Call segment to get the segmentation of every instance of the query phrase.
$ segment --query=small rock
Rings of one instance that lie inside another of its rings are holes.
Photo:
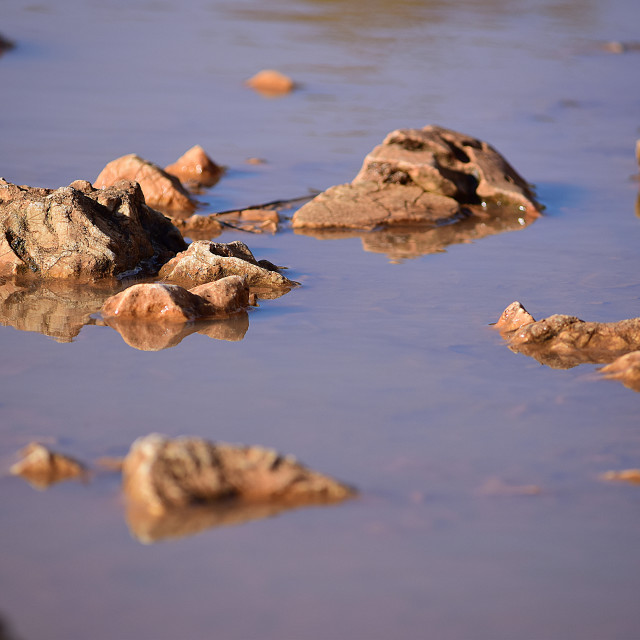
[[[216,315],[230,315],[244,309],[249,306],[249,287],[246,283],[245,277],[232,275],[213,282],[200,285],[195,287],[190,290],[191,293],[200,297],[207,301],[216,311]]]
[[[15,44],[0,34],[0,55],[14,48]]]
[[[514,331],[527,324],[528,324],[536,321],[534,319],[518,301],[515,301],[506,308],[495,325],[495,328],[502,332],[509,332]]]
[[[600,479],[607,481],[617,481],[628,482],[632,484],[640,484],[640,469],[626,469],[628,470],[610,471],[601,474]]]
[[[634,351],[621,356],[599,370],[605,379],[619,380],[627,387],[635,391],[640,391],[640,351]]]
[[[194,214],[183,220],[174,220],[174,223],[184,236],[194,240],[209,240],[218,236],[222,233],[223,226],[219,220],[217,214],[205,215]]]
[[[272,97],[284,95],[290,93],[296,86],[294,80],[278,71],[269,69],[267,70],[262,70],[246,81],[247,86],[257,91],[263,95],[268,97]]]
[[[190,287],[209,282],[231,275],[237,275],[246,277],[247,284],[252,288],[259,287],[285,289],[289,290],[298,284],[283,276],[277,271],[270,270],[260,265],[246,245],[237,241],[230,243],[217,243],[206,241],[194,241],[186,250],[164,265],[159,274],[162,280],[184,284]]]
[[[123,469],[123,487],[128,499],[145,507],[147,511],[157,514],[194,505],[235,499],[252,503],[264,503],[269,502],[294,505],[341,501],[353,495],[353,489],[330,478],[310,470],[289,456],[282,456],[275,451],[254,446],[238,446],[210,442],[197,438],[168,439],[158,434],[152,434],[135,441],[125,459]]]
[[[203,148],[199,145],[195,145],[184,154],[174,163],[164,168],[166,172],[178,178],[182,184],[192,188],[205,187],[210,187],[216,184],[224,173],[224,168],[209,158]]]
[[[191,214],[196,208],[197,204],[190,196],[178,178],[168,173],[158,166],[133,154],[129,154],[116,159],[108,163],[96,179],[93,186],[100,189],[111,186],[121,180],[126,180],[137,182],[142,190],[147,204],[174,216],[182,216]]]
[[[72,458],[62,454],[54,452],[39,443],[30,443],[21,453],[22,459],[10,468],[10,472],[14,475],[19,475],[25,479],[34,487],[43,489],[55,483],[72,478],[86,477],[87,469],[83,464]]]

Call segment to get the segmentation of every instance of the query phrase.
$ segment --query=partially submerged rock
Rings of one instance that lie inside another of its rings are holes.
[[[621,356],[599,370],[602,375],[605,379],[617,380],[622,382],[625,386],[635,391],[640,392],[640,351],[635,351]]]
[[[515,219],[530,222],[539,216],[540,208],[530,187],[501,155],[487,143],[442,127],[428,126],[422,129],[402,129],[391,132],[380,145],[368,154],[359,173],[351,183],[330,188],[299,209],[293,217],[292,225],[296,229],[313,230],[335,228],[372,229],[379,226],[417,224],[437,226],[463,219],[483,205],[498,205],[507,209]]]
[[[270,97],[274,97],[284,95],[291,92],[296,86],[294,81],[289,77],[276,70],[267,69],[259,72],[246,81],[247,86],[248,86],[265,96]]]
[[[165,171],[179,179],[182,184],[190,188],[210,187],[216,184],[220,179],[224,173],[224,168],[213,161],[206,153],[200,145],[195,145],[184,154],[174,163],[165,167]]]
[[[171,216],[183,217],[192,214],[198,204],[191,197],[178,178],[168,173],[157,165],[134,154],[129,154],[109,162],[95,180],[94,187],[101,189],[113,185],[122,180],[128,180],[139,184],[148,205],[161,210]]]
[[[250,503],[271,503],[289,505],[338,502],[353,495],[353,489],[328,477],[308,469],[290,456],[283,456],[272,450],[254,446],[238,446],[211,442],[198,438],[169,439],[157,434],[151,434],[134,442],[124,462],[123,471],[123,486],[127,498],[155,515],[195,505],[234,500]]]
[[[124,181],[102,190],[96,190],[87,181],[78,181],[56,190],[14,185],[0,179],[0,275],[14,275],[35,274],[41,278],[69,278],[91,280],[122,275],[133,271],[153,273],[165,262],[186,246],[180,233],[165,216],[146,205],[142,192],[137,184]]]
[[[162,267],[159,274],[164,281],[182,284],[189,287],[217,280],[230,275],[244,276],[248,285],[252,288],[259,288],[288,290],[297,284],[279,273],[278,267],[266,261],[257,261],[247,246],[243,242],[219,243],[207,241],[193,241],[187,250],[179,254]]]
[[[640,484],[640,469],[628,469],[624,470],[603,472],[600,477],[602,480],[614,482],[627,482],[633,484]]]
[[[83,477],[87,476],[87,468],[80,462],[68,456],[52,451],[43,445],[33,442],[21,451],[22,458],[9,469],[13,475],[19,475],[28,481],[32,486],[42,489],[61,481],[73,478]]]
[[[640,356],[632,353],[640,350],[640,317],[611,323],[593,322],[586,322],[574,316],[562,315],[553,315],[537,322],[518,301],[508,306],[495,326],[507,341],[511,350],[533,357],[541,363],[555,368],[566,369],[585,363],[611,364],[601,370],[608,377],[628,381],[630,387],[639,378]]]

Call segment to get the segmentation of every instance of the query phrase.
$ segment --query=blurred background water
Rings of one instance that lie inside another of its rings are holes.
[[[537,318],[561,312],[603,322],[638,316],[640,292],[635,142],[640,136],[639,54],[632,46],[617,55],[603,47],[607,42],[638,43],[640,10],[633,0],[400,1],[314,0],[162,1],[0,1],[0,33],[17,45],[0,58],[0,175],[12,182],[52,188],[95,177],[109,160],[133,152],[164,167],[197,142],[229,171],[218,185],[200,196],[203,213],[302,195],[353,179],[368,151],[395,128],[439,124],[487,140],[536,188],[546,215],[530,227],[406,260],[365,250],[362,238],[322,240],[293,233],[286,225],[275,236],[225,232],[220,241],[243,240],[260,257],[285,266],[303,286],[252,311],[244,339],[232,342],[193,333],[173,348],[153,353],[132,349],[109,327],[86,325],[72,342],[60,343],[40,333],[0,327],[0,507],[0,614],[16,638],[78,639],[419,638],[631,638],[638,634],[640,577],[638,487],[600,482],[602,471],[640,466],[639,395],[617,383],[599,380],[592,365],[557,371],[510,351],[489,325],[516,298]],[[16,450],[36,438],[88,461],[103,455],[123,455],[136,437],[153,431],[272,446],[361,489],[360,498],[336,507],[313,508],[144,547],[128,528],[117,475],[99,474],[90,484],[66,483],[41,492],[5,473]],[[276,68],[300,83],[298,91],[268,100],[243,85],[261,68]],[[495,485],[538,486],[538,495],[485,495]],[[249,157],[265,158],[266,165],[248,165]]]

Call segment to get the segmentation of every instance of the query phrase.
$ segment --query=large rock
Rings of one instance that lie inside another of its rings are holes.
[[[186,247],[181,234],[166,217],[146,205],[142,192],[137,184],[124,181],[104,190],[96,190],[86,181],[76,181],[69,186],[55,190],[13,185],[0,179],[0,275],[14,275],[34,273],[43,278],[72,278],[89,280],[122,275],[127,272],[156,272],[159,266]]]
[[[244,276],[248,285],[252,288],[259,288],[288,290],[298,284],[279,273],[276,267],[267,261],[257,261],[247,246],[243,242],[219,243],[201,240],[192,242],[187,250],[177,255],[162,267],[158,275],[167,282],[174,282],[189,287],[217,280],[230,275]]]
[[[402,129],[391,132],[380,145],[368,154],[359,173],[351,183],[330,188],[299,209],[293,216],[293,227],[297,229],[323,229],[336,227],[370,229],[375,227],[418,223],[436,225],[464,218],[470,208],[495,204],[509,209],[515,219],[527,217],[531,219],[539,216],[539,206],[530,187],[498,152],[487,143],[454,131],[435,126],[428,126],[422,129]]]
[[[184,154],[174,163],[165,168],[166,173],[175,176],[182,184],[194,189],[198,189],[202,187],[210,187],[216,184],[224,173],[224,168],[216,163],[209,157],[201,146],[195,145]]]
[[[197,204],[191,197],[178,178],[168,173],[157,165],[134,154],[129,154],[109,162],[95,180],[94,187],[103,188],[111,186],[122,180],[126,180],[139,183],[148,206],[157,208],[170,215],[182,217],[190,215],[196,208]]]
[[[144,507],[149,513],[160,514],[173,510],[205,503],[216,503],[233,499],[251,503],[274,503],[295,505],[341,501],[353,495],[353,489],[328,477],[308,469],[290,456],[283,456],[274,451],[255,446],[238,446],[211,442],[198,438],[168,439],[157,434],[151,434],[134,442],[123,464],[123,486],[128,499]]]
[[[593,322],[586,322],[574,316],[556,315],[537,321],[526,310],[519,302],[514,302],[506,308],[496,325],[512,350],[532,357],[544,364],[554,368],[565,369],[585,363],[607,364],[626,354],[640,350],[640,317],[611,323]]]

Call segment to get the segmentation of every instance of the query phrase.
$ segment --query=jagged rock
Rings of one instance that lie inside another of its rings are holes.
[[[182,184],[191,188],[210,187],[216,184],[224,173],[224,168],[218,165],[209,157],[201,146],[195,145],[184,154],[174,163],[165,167],[165,171],[179,179]]]
[[[52,484],[72,478],[83,477],[87,476],[87,469],[82,463],[70,457],[50,450],[41,444],[37,443],[31,443],[21,451],[22,458],[9,469],[13,475],[19,475],[25,479],[33,486],[37,488],[46,488]]]
[[[88,280],[117,276],[133,271],[154,273],[158,267],[187,246],[180,233],[166,217],[146,205],[142,192],[137,184],[124,181],[104,190],[96,190],[87,181],[76,181],[69,186],[55,190],[14,185],[0,179],[0,275],[16,275],[34,273],[43,278],[71,278]]]
[[[135,154],[129,154],[116,159],[108,163],[96,179],[93,187],[102,188],[111,186],[122,180],[128,180],[139,184],[148,205],[161,210],[171,216],[183,217],[192,213],[196,208],[197,204],[191,197],[178,178],[170,174],[155,164],[139,157]]]
[[[151,434],[134,442],[124,462],[123,471],[124,490],[129,500],[141,505],[150,513],[158,514],[199,504],[212,503],[234,499],[251,503],[274,503],[295,505],[341,501],[353,495],[352,489],[328,477],[310,470],[290,456],[282,456],[275,451],[255,446],[237,446],[211,442],[198,438],[169,439],[157,434]]]
[[[208,241],[193,241],[187,250],[177,255],[162,267],[158,275],[165,281],[185,284],[190,287],[209,282],[231,275],[238,275],[246,277],[247,284],[253,288],[272,288],[288,290],[297,284],[280,274],[275,266],[265,261],[257,261],[249,249],[244,243],[237,241],[229,243],[216,243]]]
[[[153,320],[163,322],[190,322],[198,318],[229,315],[242,310],[249,305],[249,290],[244,278],[237,276],[230,276],[214,282],[210,282],[196,287],[190,291],[178,285],[163,283],[146,283],[134,285],[107,299],[101,309],[103,318],[115,317],[121,320]]]
[[[513,302],[503,313],[496,326],[507,341],[511,350],[533,357],[543,364],[556,368],[567,369],[583,363],[609,363],[621,356],[640,349],[640,318],[629,319],[611,323],[585,322],[574,316],[562,315],[553,315],[543,320],[535,321],[519,302]]]
[[[294,81],[289,77],[276,70],[267,69],[259,72],[245,82],[248,86],[265,96],[272,97],[283,95],[291,92],[296,86]]]
[[[457,132],[435,126],[428,126],[421,129],[402,129],[391,132],[381,144],[368,154],[359,173],[351,183],[332,187],[303,206],[294,214],[292,224],[295,229],[323,229],[336,227],[370,229],[379,226],[401,225],[418,223],[436,226],[466,218],[468,212],[487,204],[499,205],[508,209],[514,218],[531,221],[539,215],[539,206],[530,187],[498,152],[486,143]]]
[[[599,370],[604,378],[621,381],[625,386],[635,391],[640,391],[640,351],[634,351],[621,356]]]

